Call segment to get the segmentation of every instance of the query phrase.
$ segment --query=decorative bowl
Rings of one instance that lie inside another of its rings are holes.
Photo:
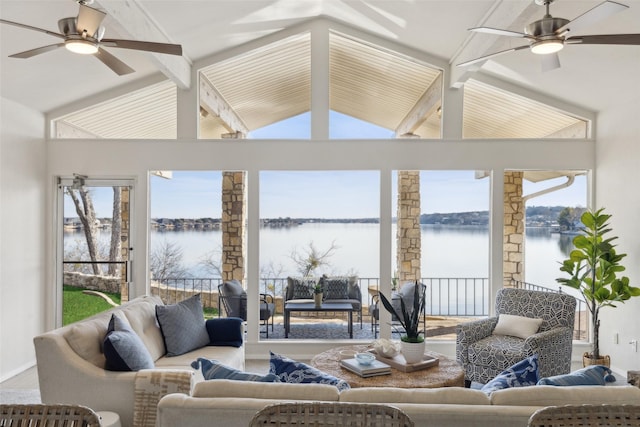
[[[369,365],[375,360],[375,356],[373,354],[369,353],[356,353],[355,358],[359,364],[364,365]]]

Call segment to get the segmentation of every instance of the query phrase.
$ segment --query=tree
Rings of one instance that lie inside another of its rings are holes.
[[[160,281],[170,278],[183,278],[187,276],[186,269],[182,263],[183,257],[183,251],[181,247],[174,242],[164,240],[150,253],[150,269],[153,279]]]
[[[583,208],[578,208],[566,207],[559,213],[557,221],[562,230],[575,230],[575,225],[579,220],[584,210]]]
[[[221,248],[210,250],[200,258],[199,263],[207,273],[213,276],[218,277],[222,277],[221,254]]]
[[[67,187],[67,192],[71,198],[74,204],[76,212],[83,226],[90,258],[93,263],[92,266],[93,273],[100,276],[100,269],[97,263],[97,228],[98,222],[95,215],[95,210],[90,192],[83,187],[77,190]]]
[[[117,186],[113,186],[113,208],[112,217],[111,234],[109,254],[109,261],[117,261],[121,260],[121,232],[122,226],[121,203],[121,188]],[[109,264],[108,271],[109,276],[116,276],[117,268],[117,264]]]
[[[312,241],[310,241],[308,247],[304,249],[302,255],[295,248],[290,255],[290,258],[295,264],[299,273],[304,277],[310,276],[312,272],[322,266],[329,265],[328,258],[330,258],[338,248],[334,240],[328,249],[323,252],[321,252],[317,249]]]

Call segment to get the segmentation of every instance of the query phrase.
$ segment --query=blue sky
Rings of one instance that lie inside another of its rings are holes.
[[[260,176],[260,214],[261,218],[294,217],[339,217],[358,218],[379,216],[379,175],[377,171],[332,171],[326,172],[263,171]],[[220,217],[221,171],[173,171],[173,179],[151,177],[151,216],[177,218]],[[422,213],[476,211],[489,210],[489,179],[475,179],[473,171],[423,171],[421,175]],[[391,131],[333,112],[330,116],[331,129],[330,136],[335,139],[360,138],[393,138]],[[310,119],[308,113],[252,132],[249,137],[266,139],[286,136],[297,139],[309,138]],[[571,187],[529,201],[527,206],[552,206],[557,205],[586,206],[586,177],[578,177]],[[98,217],[111,216],[111,189],[94,189],[94,202]],[[528,194],[562,183],[564,178],[535,184],[525,181],[524,192]],[[65,205],[65,216],[76,216],[71,203],[68,199]],[[338,205],[346,208],[337,209]]]

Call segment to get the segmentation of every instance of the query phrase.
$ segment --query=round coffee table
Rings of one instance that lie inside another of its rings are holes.
[[[343,350],[353,350],[359,352],[365,352],[373,347],[369,345],[353,345],[329,349],[313,357],[310,363],[314,367],[322,371],[347,381],[352,388],[367,387],[427,388],[448,387],[464,387],[464,369],[458,362],[438,353],[426,351],[426,354],[439,358],[439,365],[432,367],[407,373],[391,368],[391,374],[364,378],[341,367],[339,363],[339,353]]]

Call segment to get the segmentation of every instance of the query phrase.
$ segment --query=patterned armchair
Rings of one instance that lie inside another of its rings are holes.
[[[566,294],[507,288],[498,290],[495,309],[497,316],[458,325],[456,343],[456,359],[465,369],[465,381],[468,385],[472,381],[484,384],[515,363],[535,354],[538,354],[539,374],[541,378],[570,372],[571,365],[572,343],[576,302],[574,297]],[[506,314],[543,320],[537,332],[525,339],[508,335],[492,335],[501,314]]]

